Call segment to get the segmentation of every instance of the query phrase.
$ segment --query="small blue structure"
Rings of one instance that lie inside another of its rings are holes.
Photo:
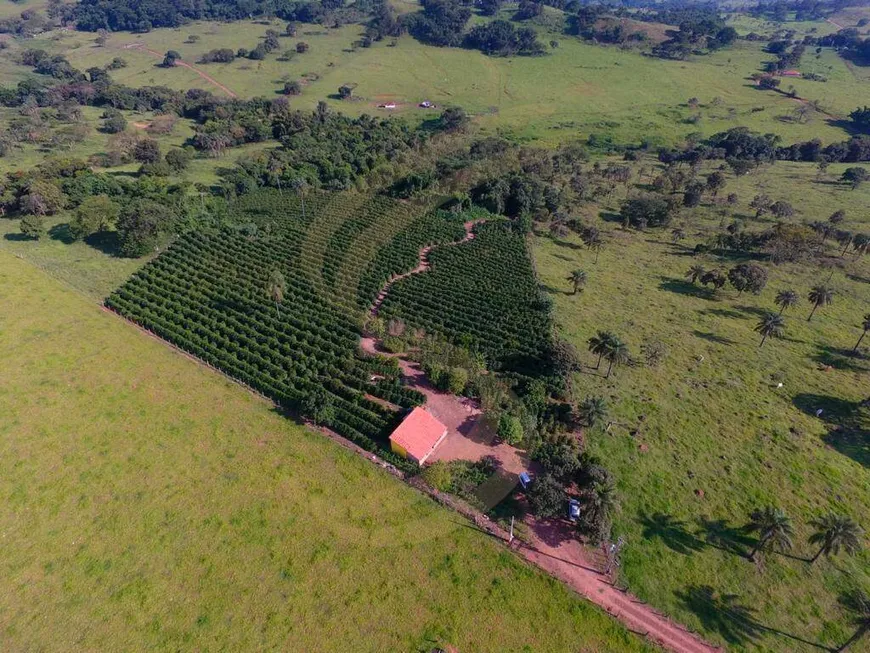
[[[568,504],[568,518],[571,522],[575,522],[579,519],[580,515],[580,503],[575,499],[569,499]]]
[[[532,480],[530,476],[527,472],[521,472],[519,475],[519,481],[521,485],[524,490],[528,488]]]

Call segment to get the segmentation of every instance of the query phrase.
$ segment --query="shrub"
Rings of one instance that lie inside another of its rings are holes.
[[[504,413],[500,416],[497,431],[498,437],[504,442],[511,445],[517,445],[522,441],[524,434],[522,423],[517,417]]]
[[[546,519],[561,515],[565,507],[566,494],[564,488],[555,477],[550,474],[544,474],[536,478],[529,491],[528,496],[531,509],[536,516]]]
[[[42,239],[46,234],[46,227],[44,218],[40,215],[34,215],[26,215],[21,219],[19,227],[22,234],[33,239]]]
[[[450,393],[458,395],[464,392],[469,380],[469,374],[464,368],[454,367],[449,370],[447,374],[446,388]]]
[[[382,340],[382,345],[385,350],[391,353],[404,353],[407,347],[406,343],[402,338],[395,336],[387,336]]]
[[[436,461],[425,468],[422,473],[423,478],[427,484],[436,489],[443,492],[449,492],[453,484],[453,472],[449,464],[443,461]]]

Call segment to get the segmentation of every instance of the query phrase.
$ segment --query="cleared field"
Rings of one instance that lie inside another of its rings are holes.
[[[309,651],[427,650],[451,644],[464,651],[650,651],[604,614],[569,594],[560,584],[528,568],[456,517],[354,455],[277,415],[268,405],[68,291],[30,266],[0,251],[0,301],[17,309],[1,315],[4,374],[0,384],[0,486],[7,508],[0,517],[5,552],[0,567],[0,635],[7,650],[173,650],[290,648]]]
[[[809,322],[808,289],[828,278],[829,273],[810,266],[764,264],[771,278],[760,296],[725,289],[714,295],[684,280],[691,264],[727,268],[738,262],[691,255],[691,248],[738,216],[754,231],[774,224],[766,216],[758,223],[747,203],[759,192],[792,202],[799,212],[791,221],[825,220],[837,208],[847,210],[846,229],[867,231],[868,187],[856,191],[818,179],[815,165],[779,163],[755,175],[730,180],[724,192],[737,192],[741,204],[722,215],[708,207],[687,213],[683,226],[689,238],[674,246],[668,230],[626,233],[591,210],[588,218],[608,235],[599,261],[573,238],[559,244],[543,236],[535,239],[536,266],[544,286],[550,289],[560,330],[584,353],[587,339],[599,329],[610,329],[628,341],[632,355],[642,360],[641,344],[659,340],[668,350],[659,367],[624,367],[607,381],[591,371],[576,378],[578,396],[599,395],[609,400],[615,425],[606,434],[597,428],[588,435],[588,445],[617,475],[622,504],[615,530],[627,538],[622,571],[630,589],[673,616],[737,650],[812,651],[814,642],[828,647],[843,643],[852,631],[837,602],[839,591],[869,583],[870,553],[807,564],[815,549],[807,541],[810,520],[832,510],[848,515],[870,528],[870,462],[867,421],[856,405],[870,395],[870,362],[866,350],[855,358],[849,354],[861,333],[861,319],[870,306],[869,264],[848,254],[831,278],[836,298]],[[771,503],[782,507],[794,520],[796,536],[790,556],[768,555],[761,570],[741,556],[756,540],[740,530],[752,509]],[[786,338],[770,340],[761,348],[755,326],[763,312],[775,309],[774,294],[792,287],[803,297],[801,306],[786,312]],[[579,267],[587,271],[590,279],[583,294],[570,296],[569,272]],[[587,364],[594,365],[594,355],[585,354]],[[603,216],[616,207],[602,205]],[[828,242],[834,258],[837,244]]]
[[[786,141],[806,139],[807,126],[783,120],[794,109],[794,101],[776,93],[759,91],[747,78],[772,56],[762,53],[762,44],[741,42],[721,52],[687,61],[666,61],[615,48],[590,45],[571,37],[544,33],[545,40],[556,38],[561,45],[542,58],[497,58],[462,49],[427,47],[406,36],[398,39],[394,48],[386,40],[369,48],[351,48],[362,32],[358,25],[332,29],[302,26],[298,37],[281,39],[290,50],[302,39],[311,46],[308,52],[280,62],[274,54],[259,62],[241,58],[229,64],[202,64],[197,67],[241,96],[275,96],[285,80],[306,79],[302,95],[291,99],[294,106],[312,109],[320,99],[350,114],[383,112],[376,105],[390,100],[399,104],[395,112],[416,122],[432,115],[415,107],[422,99],[441,105],[459,105],[475,115],[484,130],[508,129],[521,138],[552,143],[604,132],[619,142],[672,142],[694,131],[709,134],[739,125],[782,135]],[[138,44],[161,53],[174,48],[193,65],[201,54],[216,47],[253,48],[269,26],[251,21],[230,24],[196,23],[174,30],[156,30],[147,34],[113,34],[105,48],[95,47],[89,35],[73,32],[27,45],[64,53],[78,69],[105,64],[116,56],[123,56],[130,65],[114,74],[116,80],[132,85],[163,84],[177,89],[206,88],[222,93],[189,68],[159,68],[160,58],[141,49],[127,47]],[[831,57],[828,83],[794,81],[800,95],[808,99],[820,99],[828,112],[841,117],[856,107],[865,94],[842,60]],[[842,140],[847,134],[838,126],[821,117],[812,120],[812,133],[826,141]],[[701,122],[688,122],[692,112],[682,105],[693,96],[708,104],[718,97],[716,112],[703,113]],[[331,97],[345,83],[356,83],[357,101],[344,102]],[[184,43],[190,33],[200,38],[195,44]],[[270,26],[281,31],[283,24],[276,21]]]

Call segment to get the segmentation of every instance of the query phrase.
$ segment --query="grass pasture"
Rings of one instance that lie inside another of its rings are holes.
[[[861,422],[855,405],[870,396],[870,354],[849,355],[861,332],[861,319],[870,309],[867,260],[837,259],[836,244],[829,244],[831,256],[844,267],[834,271],[835,300],[808,323],[807,291],[830,274],[810,266],[762,264],[769,270],[769,284],[759,296],[725,289],[714,295],[685,281],[685,272],[694,263],[727,268],[738,262],[691,255],[692,246],[731,221],[731,213],[741,217],[750,229],[760,230],[773,223],[767,216],[756,222],[748,203],[760,191],[795,204],[794,222],[826,219],[837,208],[847,209],[845,228],[866,231],[870,187],[853,190],[818,179],[815,165],[779,163],[756,174],[730,181],[724,192],[737,192],[742,203],[725,217],[708,207],[691,213],[684,223],[687,241],[674,245],[668,231],[627,232],[589,212],[609,239],[596,266],[593,255],[572,238],[560,243],[539,235],[533,250],[542,284],[551,291],[561,332],[585,353],[587,339],[599,329],[610,329],[628,341],[633,356],[642,360],[641,345],[654,340],[664,343],[668,353],[659,367],[620,367],[608,381],[592,371],[576,376],[577,396],[598,395],[609,399],[614,425],[607,433],[594,429],[587,437],[589,447],[616,473],[622,504],[615,530],[628,538],[621,569],[630,589],[669,614],[736,650],[811,651],[813,642],[829,647],[843,642],[852,633],[836,600],[841,590],[870,582],[868,553],[809,565],[802,560],[816,551],[807,543],[809,520],[830,511],[843,512],[870,528],[870,463],[867,422]],[[751,510],[765,504],[778,504],[795,520],[795,558],[768,554],[761,570],[739,555],[755,541],[740,530]],[[770,340],[761,348],[754,328],[764,311],[775,310],[774,295],[785,287],[799,290],[803,304],[786,313],[787,329],[783,340]],[[579,267],[587,271],[590,280],[581,296],[570,296],[569,272]],[[732,607],[748,609],[743,619],[728,611]]]
[[[451,644],[464,651],[636,651],[651,650],[597,609],[518,561],[458,518],[358,457],[276,414],[267,404],[80,298],[26,263],[0,251],[0,299],[17,310],[0,315],[4,372],[0,388],[0,486],[7,508],[0,517],[5,546],[0,573],[6,591],[0,594],[0,637],[6,650],[116,650],[293,649],[311,651],[427,650]]]
[[[587,44],[575,38],[547,32],[541,34],[546,43],[555,37],[560,45],[543,57],[492,58],[474,51],[426,46],[405,35],[393,46],[386,41],[353,51],[352,44],[362,35],[359,25],[330,29],[303,25],[297,38],[281,38],[289,50],[301,39],[310,44],[310,51],[281,62],[274,53],[261,62],[239,59],[229,64],[195,64],[201,54],[216,47],[252,48],[269,26],[261,21],[243,21],[231,24],[195,23],[176,29],[160,29],[144,34],[112,34],[106,47],[96,47],[87,33],[65,32],[26,44],[64,53],[76,68],[104,65],[118,55],[128,60],[128,67],[112,73],[117,80],[132,85],[163,84],[177,89],[206,88],[222,93],[188,68],[159,68],[160,58],[130,44],[137,44],[161,53],[174,48],[188,61],[241,96],[275,96],[285,80],[305,79],[302,96],[290,99],[294,106],[310,110],[320,99],[349,114],[383,113],[376,105],[390,100],[399,104],[395,113],[416,122],[432,115],[415,107],[422,99],[442,105],[458,105],[476,115],[478,124],[487,131],[507,130],[520,138],[548,143],[586,137],[591,133],[609,134],[616,142],[673,142],[694,131],[709,134],[739,125],[779,134],[788,142],[806,138],[806,127],[782,119],[794,109],[794,102],[781,94],[758,91],[747,78],[772,56],[762,53],[762,44],[741,42],[724,51],[686,61],[666,61],[615,48]],[[827,112],[842,117],[861,103],[864,94],[845,64],[833,55],[826,58],[828,83],[793,81],[802,97],[821,100]],[[843,139],[846,134],[837,124],[820,116],[812,120],[812,133],[827,142]],[[718,97],[717,111],[702,115],[700,122],[689,122],[692,113],[683,104],[692,96],[708,104]],[[339,85],[355,82],[357,101],[335,100]],[[195,44],[184,43],[191,33],[200,38]],[[275,20],[270,26],[281,31],[284,25]]]

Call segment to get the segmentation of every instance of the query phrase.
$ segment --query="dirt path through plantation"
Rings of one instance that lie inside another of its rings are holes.
[[[175,65],[189,69],[203,79],[222,90],[232,98],[238,98],[237,94],[227,87],[209,75],[192,65],[187,63],[180,59],[176,59]],[[140,43],[133,43],[122,46],[122,49],[128,50],[133,49],[143,51],[162,59],[165,55],[164,54],[146,47]]]
[[[530,535],[528,544],[521,544],[516,539],[512,547],[525,558],[602,608],[632,631],[675,653],[712,653],[720,650],[631,595],[616,588],[601,569],[603,555],[585,548],[573,535],[573,530],[558,521],[540,521],[529,515],[526,519]],[[448,438],[461,439],[470,435],[481,414],[479,406],[471,400],[440,391],[431,386],[420,368],[400,354],[384,354],[375,338],[363,337],[359,345],[365,353],[386,355],[396,358],[407,385],[423,393],[426,398],[426,408],[448,427]],[[455,452],[479,458],[484,455],[507,456],[502,465],[513,474],[529,462],[513,448],[503,444],[491,446],[469,439],[468,443],[454,443]],[[434,246],[421,249],[417,267],[408,272],[394,276],[383,286],[370,310],[372,316],[376,315],[393,285],[402,279],[429,270],[428,256]],[[463,239],[446,245],[465,243],[474,238],[473,228],[478,221],[465,222],[466,235]],[[442,457],[449,452],[438,449],[432,458]],[[509,453],[501,452],[500,448],[510,449]]]
[[[419,263],[417,267],[410,271],[401,274],[395,275],[388,280],[381,289],[370,310],[370,316],[376,316],[391,287],[397,282],[408,277],[428,270],[430,266],[428,259],[428,255],[435,246],[431,245],[421,249],[419,253]],[[464,238],[460,240],[445,244],[445,246],[456,245],[470,241],[474,238],[473,227],[485,220],[479,220],[469,221],[464,223],[466,234]]]

